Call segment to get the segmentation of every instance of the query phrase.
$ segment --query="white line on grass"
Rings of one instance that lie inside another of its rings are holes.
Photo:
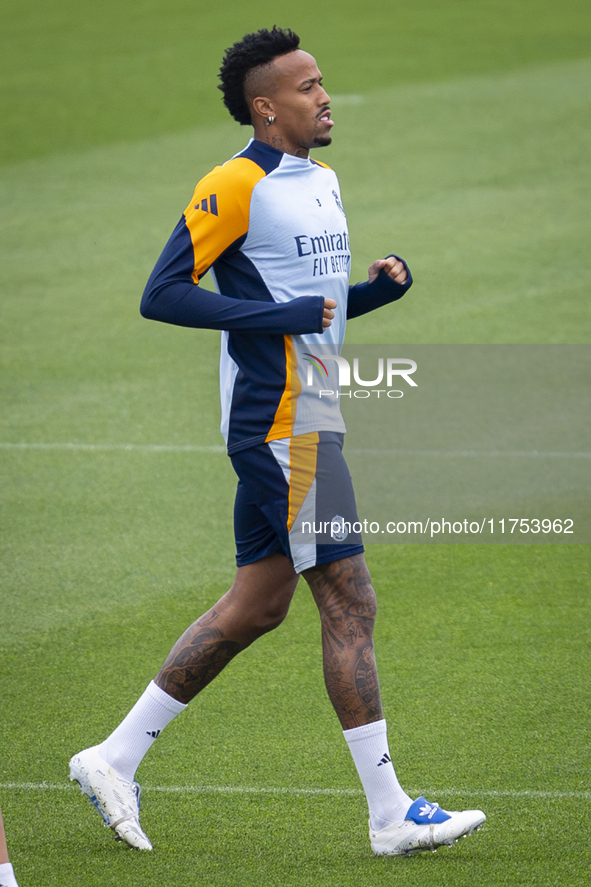
[[[0,442],[0,449],[22,449],[45,450],[56,449],[90,451],[115,451],[119,450],[128,451],[163,452],[200,452],[225,453],[225,446],[205,446],[188,444],[184,445],[131,444],[108,444],[72,443],[16,443]]]
[[[536,450],[528,451],[505,451],[501,450],[479,451],[475,450],[455,451],[425,450],[417,450],[407,449],[403,450],[368,448],[349,448],[346,453],[353,454],[387,455],[406,456],[431,457],[460,457],[493,458],[499,457],[516,458],[591,458],[591,452],[541,452]]]
[[[353,797],[362,795],[363,791],[356,789],[340,789],[336,788],[318,789],[269,787],[221,786],[144,786],[142,791],[169,794],[218,794],[237,795],[242,794],[265,795],[289,795]],[[446,788],[442,789],[422,790],[426,796],[449,796],[516,799],[549,800],[574,799],[591,800],[591,791],[484,790]],[[78,788],[74,783],[24,783],[10,782],[0,784],[0,789],[28,791],[60,791]]]
[[[223,445],[209,446],[188,444],[178,445],[143,444],[127,444],[55,442],[0,442],[0,449],[45,450],[116,451],[173,452],[192,452],[225,453],[227,449]],[[565,452],[553,451],[549,452],[531,451],[504,451],[500,450],[480,451],[473,450],[457,451],[398,449],[376,448],[349,448],[346,453],[360,455],[365,454],[403,456],[456,458],[460,457],[493,458],[501,457],[512,458],[591,458],[591,452]]]

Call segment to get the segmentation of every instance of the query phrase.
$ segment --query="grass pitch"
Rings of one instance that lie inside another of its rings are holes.
[[[256,13],[239,2],[207,10],[177,0],[88,7],[59,0],[51,4],[6,4],[4,124],[8,135],[0,177],[2,203],[2,541],[0,630],[3,710],[0,792],[12,858],[21,886],[176,884],[343,885],[570,885],[587,884],[590,858],[581,827],[589,793],[589,559],[587,547],[370,547],[367,555],[381,603],[376,642],[393,759],[408,791],[428,794],[446,806],[481,806],[490,818],[483,832],[449,851],[410,860],[372,859],[366,835],[366,805],[322,684],[318,619],[303,583],[285,625],[241,655],[159,739],[137,774],[145,789],[142,822],[156,849],[141,855],[116,844],[89,804],[66,780],[68,758],[81,747],[100,740],[129,709],[185,626],[224,591],[233,574],[231,507],[235,482],[217,430],[217,334],[148,324],[138,316],[139,295],[157,256],[202,173],[243,146],[247,132],[227,121],[214,85],[222,50],[246,31],[275,22],[293,27],[318,58],[334,101],[335,143],[321,155],[339,173],[351,231],[357,280],[375,257],[396,248],[409,261],[417,283],[401,304],[350,324],[349,342],[588,342],[588,130],[591,77],[586,4],[432,2],[396,4],[259,4]]]

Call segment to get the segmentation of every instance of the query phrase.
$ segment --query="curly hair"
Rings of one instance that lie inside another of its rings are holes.
[[[222,84],[217,86],[223,92],[223,101],[233,118],[242,125],[251,125],[251,113],[245,98],[244,83],[247,73],[253,68],[268,64],[278,57],[298,49],[300,37],[289,29],[283,29],[273,26],[272,30],[263,29],[245,36],[226,51],[219,75]]]

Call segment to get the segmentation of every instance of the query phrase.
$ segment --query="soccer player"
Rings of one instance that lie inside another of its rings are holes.
[[[18,887],[12,864],[10,863],[4,829],[2,814],[0,809],[0,887]]]
[[[422,798],[412,800],[399,784],[389,753],[372,640],[377,605],[359,536],[350,530],[357,519],[351,481],[342,455],[343,427],[338,396],[319,399],[307,384],[307,361],[336,354],[344,338],[346,321],[399,299],[413,282],[404,260],[392,255],[371,264],[366,282],[349,287],[349,241],[338,181],[332,169],[309,156],[310,149],[330,145],[333,123],[329,102],[315,58],[299,48],[298,35],[275,27],[247,35],[226,52],[220,74],[224,103],[239,124],[253,126],[253,137],[244,150],[204,177],[163,251],[143,293],[141,313],[148,318],[182,326],[222,330],[220,370],[223,435],[239,481],[235,501],[236,577],[228,593],[188,628],[174,646],[161,669],[122,723],[102,743],[78,753],[70,760],[70,773],[120,839],[139,849],[152,849],[139,823],[139,786],[134,781],[135,769],[163,729],[236,655],[284,620],[301,573],[308,584],[320,614],[325,684],[368,798],[371,848],[376,855],[406,855],[450,844],[478,829],[487,817],[480,811],[448,812]],[[300,531],[302,517],[332,522],[330,531],[305,538]],[[210,270],[217,292],[207,291],[199,281]]]

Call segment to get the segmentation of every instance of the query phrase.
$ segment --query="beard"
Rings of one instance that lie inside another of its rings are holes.
[[[323,147],[331,145],[332,140],[331,136],[326,136],[319,136],[314,139],[313,147]]]

